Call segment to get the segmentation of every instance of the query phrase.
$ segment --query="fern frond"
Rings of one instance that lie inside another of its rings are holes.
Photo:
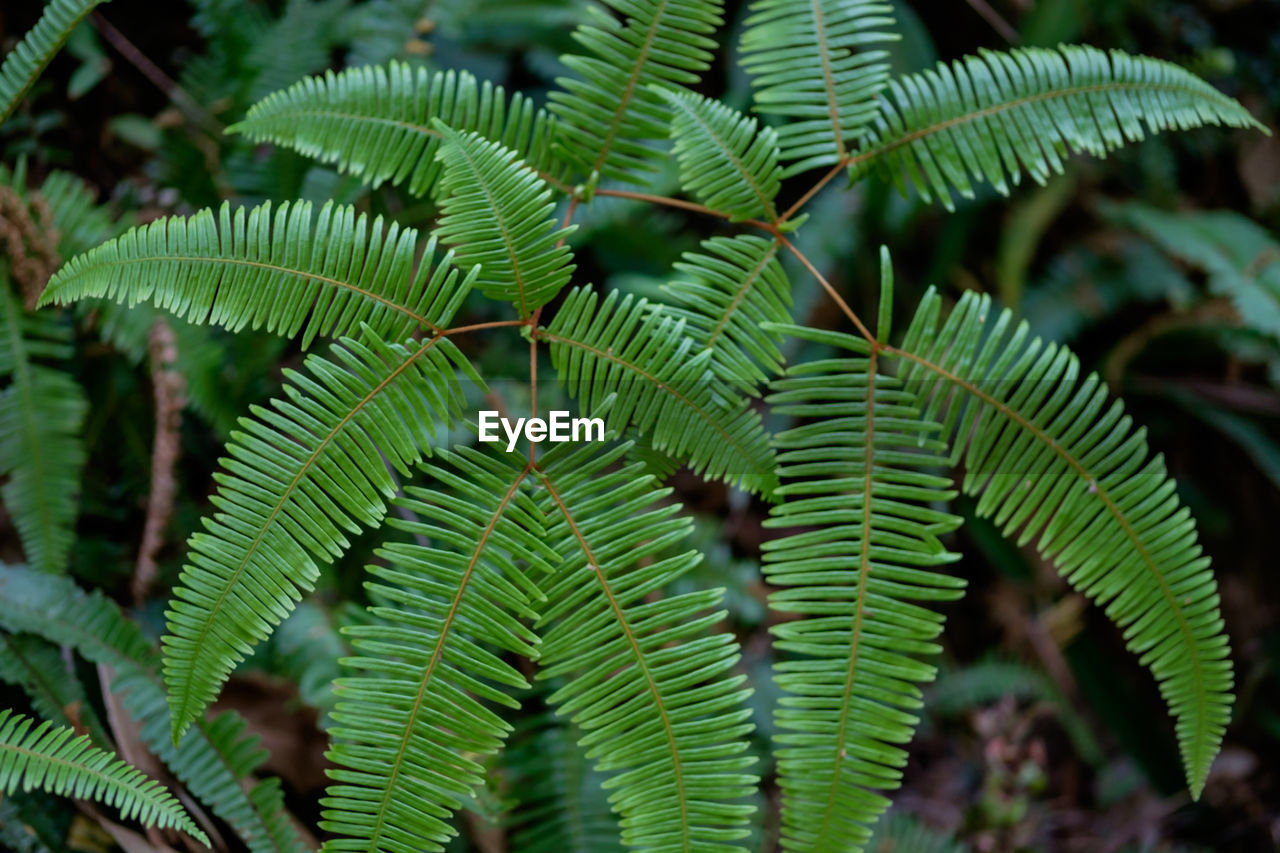
[[[383,339],[402,340],[417,330],[437,331],[451,318],[463,295],[454,288],[458,275],[446,258],[436,263],[434,238],[419,246],[417,231],[358,213],[351,207],[326,203],[316,215],[310,202],[282,203],[273,212],[270,202],[247,210],[224,204],[216,215],[208,209],[191,216],[162,219],[134,229],[69,261],[52,279],[40,303],[65,303],[91,295],[133,304],[146,300],[196,324],[219,324],[234,331],[249,326],[289,337],[300,335],[305,348],[318,336],[335,337],[354,334],[366,323]]]
[[[40,718],[75,729],[89,735],[91,742],[98,746],[109,747],[111,742],[94,709],[87,701],[83,687],[63,659],[59,648],[34,635],[0,631],[0,680],[19,686],[30,700],[32,708]]]
[[[790,176],[817,166],[837,163],[846,156],[848,146],[877,115],[875,98],[888,82],[890,70],[887,51],[876,47],[897,39],[891,5],[880,0],[760,0],[752,4],[741,39],[742,65],[752,78],[755,111],[791,119],[777,130],[782,159],[794,161],[784,173]]]
[[[575,288],[560,307],[552,323],[537,334],[548,341],[557,375],[583,411],[592,411],[611,393],[618,396],[606,419],[619,429],[632,422],[657,450],[688,461],[693,470],[755,491],[770,492],[776,483],[772,450],[758,414],[722,387],[726,382],[713,373],[712,351],[695,352],[695,342],[684,334],[684,321],[651,309],[645,300],[636,301],[613,290],[600,304],[594,291]]]
[[[594,176],[635,182],[637,178],[631,173],[652,171],[659,150],[645,143],[668,136],[669,107],[650,86],[692,85],[710,65],[717,44],[710,36],[722,23],[720,0],[604,0],[610,10],[626,17],[623,23],[602,10],[592,7],[598,26],[579,26],[573,38],[593,55],[562,56],[562,61],[579,76],[556,80],[564,90],[551,92],[549,109],[559,118],[555,137],[566,158],[587,178]]]
[[[760,216],[772,220],[777,218],[773,202],[780,185],[779,153],[777,135],[772,128],[759,128],[757,120],[746,116],[726,105],[693,92],[659,89],[658,93],[673,107],[671,134],[681,170],[681,186],[710,208],[729,214],[733,222]]]
[[[614,467],[628,447],[592,444],[555,446],[539,463],[540,504],[547,521],[547,540],[563,559],[544,586],[547,601],[536,627],[542,636],[539,678],[568,678],[549,700],[586,733],[579,743],[610,777],[611,804],[621,817],[623,844],[649,850],[727,851],[743,849],[730,843],[749,834],[745,824],[753,808],[744,802],[758,780],[748,772],[755,759],[746,752],[746,736],[753,730],[742,675],[731,674],[740,652],[731,634],[711,632],[725,614],[716,610],[724,590],[714,589],[654,600],[654,594],[700,559],[695,550],[662,559],[659,554],[688,535],[689,523],[677,515],[678,505],[659,503],[671,490],[655,490],[639,464]]]
[[[952,187],[964,198],[973,198],[973,180],[986,180],[1002,195],[1019,182],[1024,171],[1041,185],[1054,173],[1062,173],[1064,153],[1075,150],[1097,156],[1158,131],[1212,125],[1263,128],[1242,105],[1178,66],[1151,58],[1081,46],[1061,46],[1055,49],[1028,48],[1002,52],[987,51],[893,81],[880,106],[880,114],[849,159],[851,178],[857,179],[873,169],[892,180],[904,193],[910,184],[928,201],[936,196],[947,209],[953,209]]]
[[[443,241],[454,246],[459,264],[481,266],[475,286],[491,298],[514,302],[522,318],[551,300],[568,283],[573,271],[572,252],[562,239],[573,229],[558,229],[553,213],[555,206],[548,186],[510,150],[475,133],[458,133],[437,123],[445,138],[439,155],[446,169],[440,184],[444,199],[436,235]]]
[[[54,315],[24,312],[11,288],[6,263],[0,259],[0,378],[9,379],[9,384],[0,394],[0,475],[9,478],[0,489],[0,498],[14,523],[29,563],[44,572],[65,572],[74,538],[81,472],[86,457],[80,431],[88,406],[82,389],[72,377],[53,366],[37,363],[34,359],[66,360],[70,355],[71,330]]]
[[[966,581],[938,570],[956,559],[938,539],[961,521],[933,506],[954,496],[948,479],[933,473],[947,462],[936,424],[920,418],[912,395],[878,371],[878,358],[862,338],[790,326],[784,333],[834,346],[837,357],[796,365],[774,384],[769,401],[778,413],[804,418],[802,425],[777,434],[783,502],[772,509],[768,527],[802,528],[800,532],[763,544],[766,579],[780,590],[769,596],[772,610],[806,617],[774,625],[775,648],[799,656],[775,664],[775,679],[784,692],[775,714],[779,783],[783,793],[782,842],[785,850],[861,850],[890,800],[881,793],[897,789],[917,719],[912,712],[922,706],[920,683],[933,680],[936,669],[918,658],[941,651],[934,641],[945,618],[927,605],[960,597]]]
[[[360,656],[344,662],[361,675],[341,678],[334,688],[341,698],[334,715],[331,779],[322,828],[345,837],[326,846],[328,850],[382,850],[399,853],[442,849],[456,831],[444,820],[485,785],[485,770],[480,761],[498,751],[511,726],[489,706],[520,707],[510,694],[529,685],[502,656],[506,653],[536,658],[538,639],[521,619],[534,619],[541,593],[515,560],[527,560],[536,576],[545,575],[557,555],[546,546],[538,508],[521,488],[530,469],[514,454],[487,455],[463,446],[456,453],[440,452],[443,465],[423,466],[424,472],[447,487],[449,492],[410,488],[398,505],[415,519],[388,523],[435,544],[391,543],[375,552],[388,565],[367,568],[377,580],[368,584],[377,597],[394,605],[373,608],[379,623],[343,629]]]
[[[394,61],[383,67],[361,67],[307,78],[254,104],[241,122],[229,128],[255,141],[269,141],[332,164],[375,188],[386,181],[404,185],[412,195],[423,196],[432,191],[442,170],[437,155],[444,134],[432,124],[437,119],[458,132],[472,132],[512,150],[549,180],[555,181],[556,166],[550,153],[555,121],[520,92],[508,97],[504,89],[463,71],[431,71]]]
[[[790,283],[778,259],[779,243],[753,235],[740,235],[733,237],[714,237],[702,242],[703,253],[686,252],[674,267],[686,276],[662,285],[677,307],[663,308],[667,314],[685,320],[685,333],[699,345],[713,352],[715,361],[724,366],[715,372],[740,385],[745,393],[756,394],[756,384],[782,371],[781,336],[763,324],[789,324],[791,300]]]
[[[211,702],[234,665],[279,624],[319,576],[320,566],[344,554],[349,544],[344,532],[378,524],[397,488],[388,463],[404,474],[426,453],[441,421],[446,423],[460,410],[462,393],[455,371],[460,370],[483,385],[453,344],[443,336],[391,346],[370,335],[364,343],[345,338],[329,360],[313,355],[304,365],[309,375],[287,370],[286,400],[275,400],[271,408],[253,407],[254,419],[242,419],[243,432],[233,433],[213,503],[220,511],[189,542],[191,553],[167,615],[169,632],[163,639],[165,666],[175,737]]]
[[[976,510],[1023,544],[1038,537],[1036,545],[1074,587],[1096,601],[1123,630],[1127,645],[1153,673],[1176,722],[1177,737],[1192,795],[1198,797],[1230,716],[1232,669],[1216,584],[1187,508],[1181,506],[1161,456],[1150,457],[1143,428],[1135,429],[1119,400],[1108,405],[1106,387],[1094,373],[1080,380],[1078,359],[1065,348],[1031,339],[1025,322],[1015,327],[1009,311],[994,312],[988,297],[967,293],[939,329],[940,297],[928,292],[899,351],[906,387],[918,396],[928,416],[941,415],[954,461],[965,460],[964,493],[980,496]]]
[[[137,820],[144,825],[179,829],[208,846],[208,837],[197,827],[178,802],[159,784],[108,751],[92,745],[86,735],[77,736],[74,729],[46,722],[33,726],[33,720],[7,710],[0,710],[0,790],[7,794],[17,790],[44,790],[58,795],[99,801],[117,810],[125,820]]]
[[[36,23],[5,58],[0,67],[0,124],[4,123],[75,28],[95,7],[106,0],[50,0]]]
[[[34,634],[49,642],[73,647],[85,660],[110,666],[115,672],[111,690],[122,696],[125,709],[138,724],[140,738],[174,773],[189,792],[230,825],[253,853],[301,853],[306,849],[285,808],[278,780],[271,777],[247,787],[246,783],[268,755],[255,737],[246,736],[246,721],[229,711],[211,720],[198,719],[175,746],[164,688],[155,670],[160,658],[153,645],[116,605],[99,592],[85,593],[68,577],[39,574],[25,568],[0,566],[0,628]]]

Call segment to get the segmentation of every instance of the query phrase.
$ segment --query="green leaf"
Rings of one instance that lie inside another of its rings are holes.
[[[905,387],[918,397],[928,417],[940,416],[954,462],[965,460],[964,493],[980,496],[976,509],[1022,545],[1036,539],[1037,548],[1073,586],[1105,608],[1106,615],[1122,629],[1128,646],[1152,672],[1171,711],[1191,793],[1198,797],[1230,716],[1232,669],[1216,584],[1187,508],[1181,506],[1161,456],[1150,456],[1143,429],[1135,429],[1118,400],[1108,405],[1106,387],[1094,373],[1080,380],[1078,359],[1063,347],[1030,339],[1027,323],[1015,326],[1008,311],[995,313],[988,297],[966,292],[941,329],[937,323],[941,299],[932,289],[925,297],[899,351]]]
[[[444,199],[437,234],[440,239],[454,246],[459,264],[480,266],[475,286],[490,297],[515,303],[522,318],[551,300],[570,280],[574,268],[571,251],[562,241],[573,229],[559,229],[553,214],[555,206],[546,184],[510,150],[475,133],[460,134],[438,123],[445,140],[439,156],[446,170],[440,186]]]
[[[755,111],[791,119],[777,129],[782,159],[795,161],[784,173],[788,177],[815,167],[842,162],[852,142],[876,116],[875,98],[889,81],[889,54],[881,47],[894,40],[892,6],[879,0],[758,0],[751,5],[741,39],[742,66],[752,77]]]
[[[782,790],[782,845],[784,850],[862,850],[889,801],[884,793],[898,788],[908,755],[902,747],[914,735],[922,694],[919,684],[934,679],[936,668],[918,659],[941,651],[935,641],[945,618],[930,605],[959,598],[966,583],[942,570],[958,556],[948,552],[938,537],[958,527],[961,520],[935,507],[954,496],[948,479],[936,473],[946,462],[944,445],[937,439],[938,425],[920,417],[913,395],[878,370],[878,358],[861,338],[788,326],[788,334],[836,346],[836,357],[796,365],[773,384],[769,401],[778,413],[801,418],[801,425],[777,434],[782,503],[774,507],[765,525],[798,531],[764,543],[766,579],[778,590],[770,596],[770,608],[796,617],[774,625],[775,649],[792,654],[774,665],[776,681],[785,694],[775,710],[779,784]]]
[[[973,180],[985,180],[1005,196],[1025,172],[1043,186],[1052,174],[1062,172],[1068,150],[1102,156],[1123,144],[1140,140],[1149,132],[1212,125],[1264,128],[1239,103],[1178,66],[1159,60],[1096,48],[1064,45],[1054,50],[1031,48],[1000,52],[987,51],[893,81],[880,104],[880,115],[847,159],[853,181],[873,170],[889,178],[905,193],[908,184],[930,201],[935,195],[946,208],[953,209],[952,188],[965,198],[973,198]]]
[[[650,308],[646,300],[636,301],[613,290],[600,304],[595,293],[577,288],[569,294],[550,325],[537,334],[548,342],[558,377],[583,411],[593,411],[609,394],[617,397],[606,419],[619,429],[632,422],[657,450],[687,461],[693,471],[753,490],[769,493],[776,484],[773,455],[759,415],[731,391],[731,380],[716,373],[724,368],[713,361],[711,350],[696,351],[696,342],[684,333],[684,321]]]
[[[689,522],[676,516],[679,506],[661,501],[671,490],[654,488],[638,463],[615,467],[628,446],[591,443],[578,446],[558,444],[539,462],[540,505],[547,520],[547,541],[562,557],[544,588],[548,600],[536,626],[542,637],[539,679],[567,678],[549,700],[585,732],[579,743],[609,778],[610,802],[621,818],[623,844],[644,849],[727,851],[744,849],[730,842],[748,835],[747,820],[754,808],[745,802],[758,780],[748,772],[755,760],[747,751],[746,737],[753,729],[742,675],[731,672],[740,655],[732,635],[711,630],[725,615],[718,608],[724,590],[715,588],[661,599],[659,591],[701,559],[695,551],[659,559],[662,551],[687,537]]]
[[[0,67],[0,124],[4,123],[75,28],[102,0],[49,0],[36,24],[5,57]]]

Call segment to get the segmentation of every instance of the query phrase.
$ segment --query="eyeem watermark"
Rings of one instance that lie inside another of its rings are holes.
[[[605,434],[604,420],[600,418],[569,418],[570,412],[562,410],[550,410],[548,419],[534,418],[517,418],[513,424],[510,419],[501,417],[498,411],[482,410],[478,414],[479,441],[490,443],[502,441],[496,430],[500,425],[507,438],[507,452],[512,452],[522,434],[529,442],[603,441]]]

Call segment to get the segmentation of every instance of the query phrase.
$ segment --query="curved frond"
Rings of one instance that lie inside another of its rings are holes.
[[[331,164],[376,188],[386,181],[404,185],[412,195],[423,196],[432,191],[442,169],[436,157],[444,134],[432,124],[437,119],[458,132],[472,132],[512,150],[550,181],[555,181],[556,166],[550,153],[555,121],[521,92],[508,96],[503,88],[463,71],[430,71],[394,60],[385,67],[359,67],[303,79],[286,90],[274,93],[251,107],[243,120],[229,129],[256,141],[270,141]]]
[[[590,443],[578,446],[557,444],[539,464],[540,504],[547,521],[547,540],[563,559],[544,587],[548,599],[536,627],[542,636],[539,678],[567,678],[549,700],[586,733],[579,743],[609,777],[610,802],[621,818],[623,844],[647,850],[730,851],[743,849],[730,843],[749,834],[746,822],[754,807],[744,802],[756,784],[746,738],[753,728],[743,676],[731,673],[740,653],[732,635],[711,630],[725,615],[717,611],[724,589],[713,589],[654,600],[664,585],[688,571],[701,557],[694,550],[663,559],[658,555],[687,536],[690,522],[677,516],[679,505],[660,503],[670,490],[654,489],[638,463],[615,467],[628,447]]]
[[[774,625],[775,648],[796,655],[775,665],[776,681],[785,693],[776,711],[779,784],[783,793],[782,843],[785,850],[862,850],[889,801],[884,793],[898,788],[908,755],[902,746],[912,738],[923,696],[919,684],[934,679],[936,668],[918,659],[941,651],[935,641],[945,619],[928,605],[961,597],[966,581],[938,570],[958,557],[946,550],[938,537],[956,528],[961,520],[934,507],[954,496],[948,479],[935,472],[947,463],[937,424],[921,419],[912,395],[878,371],[878,357],[862,338],[791,326],[786,333],[835,346],[838,357],[796,365],[774,384],[769,401],[779,413],[804,419],[801,425],[778,434],[782,503],[774,508],[765,525],[801,530],[764,544],[766,579],[779,590],[769,597],[772,610],[804,617]]]
[[[53,366],[38,363],[33,359],[67,360],[71,351],[71,329],[47,313],[25,313],[11,289],[5,261],[0,260],[0,377],[10,382],[0,393],[0,476],[8,477],[0,491],[5,509],[13,519],[29,564],[45,572],[65,572],[74,538],[74,528],[79,506],[80,473],[86,457],[80,433],[88,405],[81,387],[72,377]]]
[[[1078,359],[1066,348],[1031,338],[1026,322],[1015,327],[1009,311],[995,312],[988,297],[967,293],[939,329],[940,297],[931,290],[923,301],[901,348],[893,351],[901,360],[906,388],[918,396],[928,415],[940,414],[954,461],[965,460],[964,493],[980,496],[976,510],[1023,544],[1035,539],[1037,548],[1075,588],[1105,608],[1106,614],[1123,629],[1127,645],[1153,673],[1172,714],[1189,787],[1198,797],[1230,716],[1232,670],[1215,581],[1188,510],[1182,507],[1161,456],[1150,456],[1143,429],[1134,429],[1119,400],[1108,404],[1106,387],[1094,373],[1081,379]]]
[[[445,820],[484,786],[486,768],[479,762],[498,751],[511,727],[490,705],[520,707],[511,694],[529,685],[503,656],[510,654],[536,658],[538,639],[522,620],[533,620],[541,594],[516,560],[529,561],[534,575],[544,576],[557,555],[545,545],[539,509],[521,488],[530,469],[514,454],[487,455],[462,446],[457,452],[438,455],[447,466],[423,466],[424,472],[448,488],[447,492],[408,487],[409,497],[396,502],[415,519],[387,522],[433,544],[391,543],[375,552],[387,565],[368,567],[373,595],[395,606],[373,607],[378,623],[344,628],[359,656],[343,662],[361,674],[338,679],[335,689],[341,699],[334,712],[333,747],[327,755],[335,762],[321,826],[344,837],[327,845],[328,850],[375,850],[399,853],[441,849],[456,831]]]
[[[550,93],[550,109],[560,120],[556,128],[557,143],[571,164],[586,176],[636,181],[632,173],[652,171],[659,150],[645,143],[668,137],[669,107],[650,86],[694,84],[711,63],[717,43],[710,37],[722,23],[722,0],[604,0],[610,11],[626,17],[621,23],[608,12],[592,7],[598,26],[579,26],[573,37],[592,54],[563,56],[562,61],[579,76],[556,80],[564,89]]]
[[[755,394],[757,384],[782,371],[781,336],[763,324],[789,324],[791,300],[790,283],[778,259],[779,242],[752,235],[739,235],[732,237],[713,237],[700,244],[705,253],[686,252],[674,267],[685,276],[662,285],[677,307],[663,308],[667,314],[685,320],[685,333],[701,346],[713,351],[715,361],[722,365],[715,373],[741,385],[743,392]]]
[[[159,657],[154,647],[116,605],[96,591],[86,594],[70,578],[38,574],[24,568],[0,567],[0,625],[7,630],[27,632],[59,645],[69,645],[87,660],[113,668],[112,691],[122,696],[125,709],[138,724],[141,740],[176,775],[188,791],[228,823],[253,853],[300,853],[307,849],[286,811],[278,779],[270,778],[246,786],[267,755],[239,715],[228,711],[211,720],[198,719],[175,746],[173,741],[164,687],[155,671]]]
[[[847,147],[876,116],[876,97],[889,80],[888,52],[877,46],[897,39],[891,5],[880,0],[757,0],[752,6],[741,39],[742,65],[752,77],[755,111],[791,119],[777,130],[782,159],[795,162],[784,173],[789,176],[817,166],[837,163],[846,156]]]
[[[952,187],[965,198],[973,197],[972,180],[986,180],[1002,195],[1019,182],[1024,171],[1041,185],[1054,173],[1062,173],[1064,156],[1069,150],[1101,156],[1123,144],[1140,140],[1149,132],[1212,125],[1262,128],[1242,105],[1184,69],[1162,60],[1087,47],[1061,46],[1056,49],[1027,48],[1003,52],[987,51],[893,81],[880,104],[880,115],[849,158],[851,178],[857,179],[873,169],[889,178],[904,192],[910,184],[928,201],[935,195],[946,208],[953,208]]]
[[[461,134],[438,124],[445,138],[439,155],[446,171],[441,181],[442,211],[436,233],[440,240],[455,246],[458,264],[481,266],[474,286],[492,298],[513,302],[523,318],[552,299],[568,283],[574,269],[571,249],[561,241],[572,229],[558,229],[550,189],[514,152],[473,132]]]
[[[78,24],[98,5],[106,0],[50,0],[35,25],[5,57],[0,67],[0,125],[7,119]]]
[[[40,718],[61,725],[71,726],[88,735],[95,745],[107,747],[111,742],[94,709],[87,701],[82,684],[71,671],[59,648],[39,637],[24,633],[6,633],[0,630],[0,680],[19,686],[30,700],[32,708]]]
[[[169,633],[163,638],[164,664],[175,737],[213,700],[229,672],[286,617],[303,594],[313,588],[321,567],[347,551],[346,533],[379,523],[397,487],[388,464],[408,477],[411,465],[426,455],[439,423],[448,423],[461,407],[461,393],[456,370],[482,384],[453,344],[443,336],[392,346],[366,334],[366,343],[344,338],[329,360],[313,355],[305,361],[306,374],[286,370],[285,399],[252,410],[256,419],[242,419],[243,432],[233,433],[213,503],[219,510],[189,542],[190,555],[167,615]]]
[[[729,214],[733,222],[760,216],[772,220],[777,218],[773,202],[780,185],[778,138],[772,127],[760,128],[756,119],[744,115],[720,102],[692,92],[659,89],[659,93],[673,109],[671,133],[681,172],[681,186],[708,207]]]
[[[46,722],[33,726],[33,720],[7,710],[0,710],[0,791],[8,794],[20,788],[27,790],[37,789],[64,796],[99,801],[117,810],[125,820],[137,820],[144,825],[179,829],[208,846],[209,839],[194,823],[175,798],[157,782],[148,778],[109,751],[93,746],[86,735],[77,736],[73,728]]]
[[[382,339],[403,340],[417,330],[437,331],[450,320],[464,294],[454,286],[458,275],[446,258],[436,263],[434,238],[419,246],[417,231],[358,213],[351,207],[327,203],[315,214],[311,202],[282,203],[273,212],[270,202],[250,209],[222,206],[216,215],[208,209],[189,217],[169,217],[134,229],[69,261],[52,279],[40,303],[65,303],[91,295],[131,304],[146,300],[194,323],[222,325],[234,331],[248,326],[290,337],[301,335],[304,348],[317,336],[334,337],[354,334],[365,323]]]
[[[618,397],[605,418],[619,429],[632,422],[657,450],[687,461],[696,472],[767,493],[776,485],[772,450],[758,414],[722,386],[728,383],[715,375],[711,350],[696,351],[695,341],[684,333],[685,322],[652,308],[644,299],[636,301],[613,290],[600,304],[594,291],[575,288],[560,307],[551,325],[537,333],[548,342],[559,379],[577,400],[581,411],[594,411],[603,399],[614,393]]]

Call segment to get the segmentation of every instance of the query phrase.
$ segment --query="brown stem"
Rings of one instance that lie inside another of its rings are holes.
[[[796,257],[815,278],[846,316],[854,325],[860,334],[865,338],[878,350],[882,347],[856,314],[830,283],[816,268],[808,258],[783,235],[779,233],[775,235],[776,239]]]
[[[158,571],[156,556],[164,543],[164,534],[172,516],[177,492],[175,469],[180,453],[180,429],[186,389],[185,379],[175,367],[178,354],[176,334],[166,320],[161,317],[156,319],[149,336],[148,347],[150,353],[155,409],[155,431],[152,456],[150,489],[143,535],[132,583],[132,594],[135,604],[142,605]]]

